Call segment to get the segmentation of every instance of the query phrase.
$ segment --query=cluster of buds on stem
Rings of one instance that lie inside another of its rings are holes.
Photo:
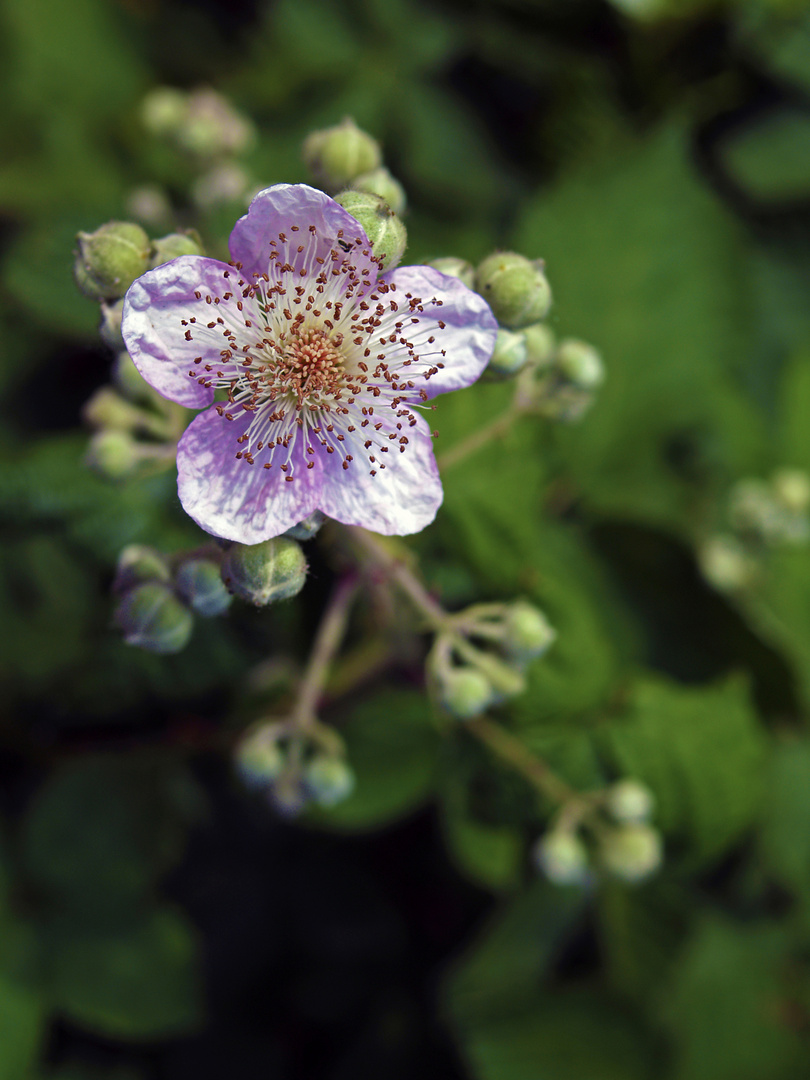
[[[521,599],[511,604],[479,604],[447,617],[445,627],[438,632],[427,661],[428,682],[440,706],[455,719],[469,720],[506,699],[522,693],[525,688],[525,669],[530,661],[543,655],[556,639],[556,633],[540,610]]]
[[[346,760],[342,741],[335,731],[313,717],[307,717],[305,724],[296,716],[281,719],[268,718],[257,722],[243,735],[235,751],[236,769],[243,782],[269,799],[278,811],[288,816],[296,815],[310,802],[325,808],[333,806],[350,795],[355,785],[354,773]]]
[[[724,511],[725,527],[705,540],[698,550],[698,559],[706,579],[720,591],[735,592],[742,591],[756,583],[761,574],[768,552],[778,547],[806,544],[810,538],[810,476],[798,469],[783,468],[774,472],[769,481],[749,478],[738,481],[729,492]]]
[[[553,883],[561,885],[585,885],[593,881],[597,873],[601,872],[629,883],[639,883],[653,874],[661,865],[663,854],[661,834],[649,823],[654,807],[653,795],[646,786],[633,779],[623,779],[598,792],[576,796],[563,805],[546,833],[537,840],[533,849],[533,858],[537,867]]]

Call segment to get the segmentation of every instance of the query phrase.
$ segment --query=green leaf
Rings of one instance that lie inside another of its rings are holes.
[[[40,994],[0,970],[0,1080],[31,1080],[34,1068],[44,1048],[42,1044],[46,1033],[46,1008]]]
[[[733,179],[753,198],[768,202],[810,198],[810,111],[784,108],[755,117],[745,128],[736,128],[721,143],[722,155]]]
[[[744,681],[734,677],[721,684],[705,687],[683,687],[658,679],[643,679],[636,684],[625,717],[613,723],[606,733],[606,743],[622,774],[642,781],[650,787],[656,798],[655,824],[670,835],[689,841],[691,856],[701,862],[716,857],[729,848],[752,823],[759,808],[764,739]]]
[[[762,825],[760,836],[760,849],[766,864],[780,882],[810,901],[810,741],[803,739],[774,746],[767,774]]]
[[[525,844],[521,833],[515,826],[485,823],[471,816],[466,788],[457,777],[449,776],[443,783],[440,803],[442,831],[451,856],[462,872],[479,884],[495,892],[512,889],[519,883],[523,867]]]
[[[714,918],[704,924],[691,941],[665,997],[668,1002],[667,1017],[676,1040],[676,1064],[672,1080],[793,1080],[806,1070],[806,1050],[798,1036],[780,1017],[780,1004],[788,990],[781,982],[786,956],[785,934],[776,926],[750,923],[738,926]]]
[[[397,820],[418,808],[429,796],[432,787],[439,737],[431,718],[430,709],[424,695],[408,691],[390,691],[378,695],[356,706],[341,732],[346,744],[347,758],[355,774],[357,786],[349,797],[327,811],[311,811],[310,819],[320,824],[354,830],[375,828]]]
[[[197,946],[191,927],[171,909],[156,909],[128,928],[119,928],[114,934],[61,922],[53,928],[53,962],[51,992],[54,1006],[76,1023],[94,1032],[112,1038],[153,1040],[188,1033],[200,1025],[200,1009]]]

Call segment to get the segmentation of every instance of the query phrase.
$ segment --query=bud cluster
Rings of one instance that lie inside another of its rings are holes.
[[[266,719],[257,722],[243,735],[235,751],[235,768],[245,785],[265,795],[281,813],[291,816],[297,814],[310,802],[328,809],[352,794],[355,784],[354,774],[346,759],[342,742],[334,731],[317,722],[308,725],[305,731],[299,728],[292,719]]]
[[[447,628],[438,634],[427,660],[428,680],[438,702],[449,715],[461,720],[471,719],[504,700],[522,693],[525,688],[525,669],[530,661],[543,655],[556,639],[556,633],[540,610],[525,600],[520,600],[509,604],[479,604],[449,617]]]
[[[535,843],[532,854],[536,866],[553,883],[561,885],[584,885],[593,881],[598,870],[629,883],[638,883],[652,875],[661,865],[663,854],[661,834],[648,822],[655,806],[653,796],[646,786],[632,779],[622,779],[600,792],[572,800],[563,806],[551,828]]]
[[[392,269],[401,261],[407,242],[407,231],[400,217],[407,205],[403,187],[383,164],[381,147],[373,137],[359,128],[351,118],[345,118],[340,124],[310,133],[303,144],[303,159],[315,182],[361,224],[383,271]]]
[[[768,552],[782,546],[806,544],[810,538],[810,476],[800,469],[782,468],[775,471],[769,480],[748,478],[738,481],[729,492],[725,508],[725,529],[707,538],[698,551],[698,559],[706,579],[719,590],[732,592],[743,590],[757,581]]]

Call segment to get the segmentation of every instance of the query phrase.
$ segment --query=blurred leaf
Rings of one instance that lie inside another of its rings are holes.
[[[682,687],[673,683],[647,678],[636,683],[625,718],[611,724],[605,739],[621,773],[649,785],[657,800],[654,821],[664,832],[690,842],[690,857],[702,862],[722,854],[751,825],[760,804],[764,740],[744,681],[736,677],[710,687]]]
[[[759,116],[745,127],[733,130],[721,143],[723,157],[733,179],[753,198],[768,201],[810,198],[810,112],[797,109],[782,109]]]
[[[512,825],[489,824],[476,819],[470,811],[467,788],[460,778],[451,774],[443,779],[440,797],[441,823],[449,854],[463,873],[479,884],[494,891],[513,889],[519,883],[524,861],[524,841],[520,831]]]
[[[359,830],[378,827],[394,821],[413,811],[428,798],[432,787],[439,736],[432,722],[428,703],[423,695],[407,691],[388,691],[363,702],[354,708],[341,733],[346,742],[347,757],[356,777],[356,787],[349,797],[327,811],[312,812],[312,819],[327,826]]]
[[[770,73],[787,81],[795,83],[805,92],[810,91],[810,13],[801,10],[805,5],[802,0],[783,5],[787,10],[784,15],[777,11],[772,14],[753,4],[742,7],[742,16],[738,30],[744,48],[768,67]],[[795,17],[791,17],[790,6],[795,7]]]
[[[129,928],[120,928],[113,934],[89,927],[83,931],[69,923],[61,923],[54,927],[51,995],[55,1007],[76,1023],[98,1034],[113,1038],[154,1040],[184,1034],[195,1029],[200,1021],[200,1010],[197,947],[191,927],[171,909],[155,909]]]
[[[774,747],[768,769],[760,842],[763,859],[780,882],[810,901],[810,742],[803,740],[783,743]]]
[[[690,943],[667,994],[667,1016],[676,1040],[677,1063],[672,1080],[796,1080],[806,1069],[806,1048],[782,1018],[788,1007],[786,987],[780,982],[786,944],[783,932],[775,925],[751,924],[737,925],[715,919],[706,922]]]
[[[44,1050],[43,1043],[46,1032],[46,1009],[41,995],[0,971],[0,1080],[30,1080],[33,1069]]]

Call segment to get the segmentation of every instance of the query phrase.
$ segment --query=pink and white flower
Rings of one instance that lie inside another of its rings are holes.
[[[425,266],[404,267],[381,275],[365,234],[355,220],[326,195],[305,185],[277,185],[259,193],[231,233],[231,263],[184,255],[137,278],[126,294],[122,330],[129,352],[144,378],[165,397],[191,408],[209,407],[193,420],[178,445],[178,491],[185,510],[206,532],[248,545],[276,536],[317,510],[334,519],[385,534],[409,534],[431,523],[441,502],[442,492],[429,429],[419,409],[437,394],[467,386],[478,378],[491,356],[498,326],[485,301],[456,280]]]

